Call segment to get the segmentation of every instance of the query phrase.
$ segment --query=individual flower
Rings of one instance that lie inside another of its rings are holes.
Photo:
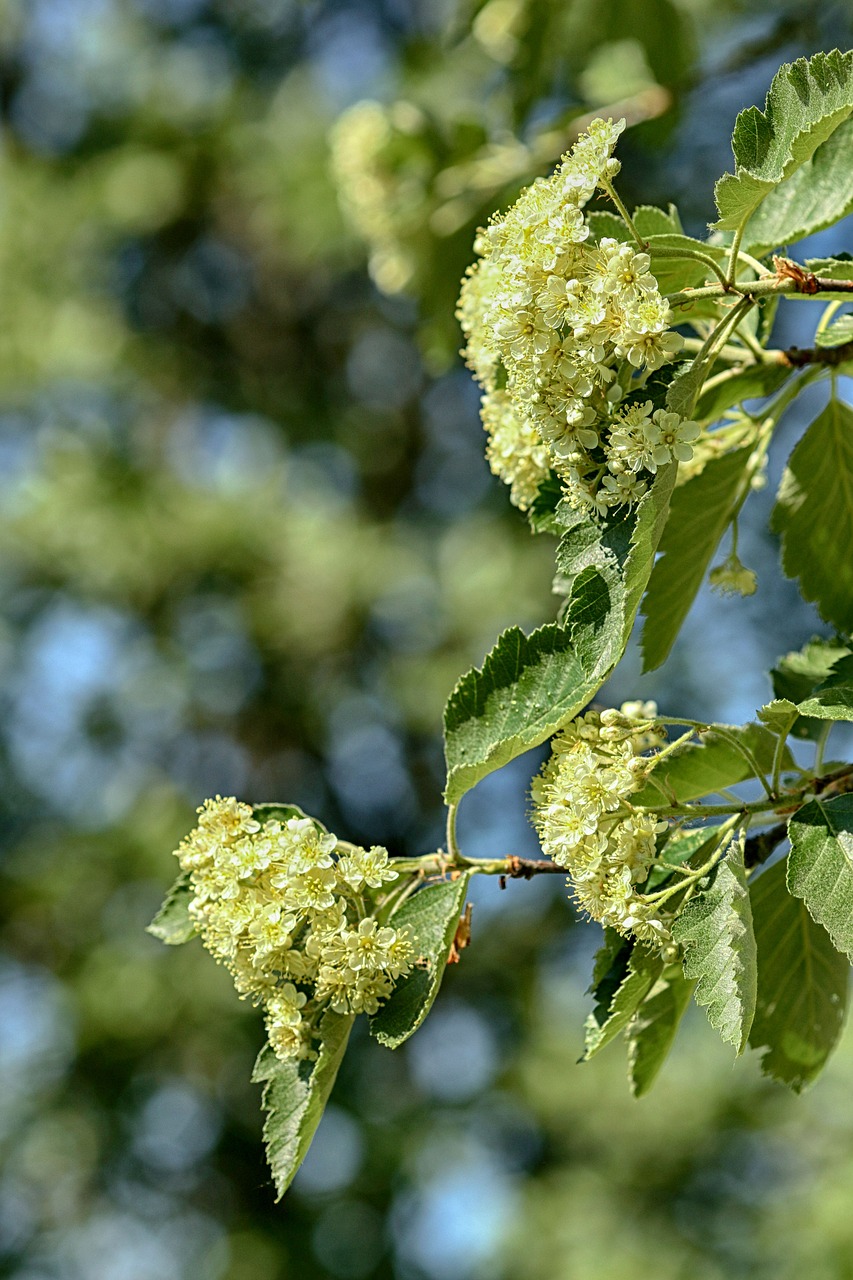
[[[734,550],[723,563],[713,568],[710,573],[709,580],[712,588],[722,594],[732,595],[749,596],[755,593],[757,589],[757,576],[754,571],[744,566]]]

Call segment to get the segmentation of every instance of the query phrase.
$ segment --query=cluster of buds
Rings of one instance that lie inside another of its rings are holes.
[[[465,356],[483,390],[482,419],[490,438],[486,451],[493,471],[511,486],[512,501],[528,509],[549,469],[559,472],[570,504],[595,516],[640,500],[657,468],[670,461],[689,462],[700,427],[674,413],[654,408],[651,400],[629,401],[637,375],[655,371],[679,352],[684,340],[671,329],[672,313],[650,269],[650,256],[613,237],[593,241],[583,209],[598,187],[608,186],[621,167],[611,153],[626,122],[596,119],[548,180],[541,179],[524,191],[515,205],[481,232],[474,247],[480,258],[464,280],[457,314],[467,340]]]
[[[638,890],[647,879],[655,857],[657,836],[667,827],[653,812],[632,806],[628,798],[642,786],[666,740],[656,720],[658,707],[652,702],[627,702],[618,710],[592,711],[576,719],[552,741],[552,754],[532,786],[533,819],[544,852],[569,872],[569,887],[576,901],[589,916],[625,935],[632,934],[643,942],[664,946],[669,940],[668,926]]]
[[[344,845],[313,820],[297,816],[259,822],[249,805],[218,797],[199,808],[199,823],[175,852],[183,870],[189,874],[193,896],[189,909],[203,942],[215,959],[229,968],[239,993],[263,1006],[271,1045],[281,1059],[313,1057],[314,1034],[326,1007],[340,1013],[375,1013],[398,979],[410,970],[415,958],[409,932],[384,926],[371,914],[371,892],[398,878],[384,849]]]

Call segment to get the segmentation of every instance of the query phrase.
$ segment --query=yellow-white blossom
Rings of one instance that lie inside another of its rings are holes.
[[[576,902],[594,919],[645,942],[664,945],[669,939],[668,927],[638,890],[647,878],[656,855],[656,838],[667,827],[653,813],[631,805],[630,798],[643,784],[656,759],[641,753],[662,746],[665,739],[657,720],[657,706],[652,702],[627,702],[618,710],[588,713],[573,722],[552,741],[552,755],[532,785],[533,819],[544,852],[569,873],[569,885]]]
[[[571,505],[602,517],[612,508],[634,505],[645,492],[649,476],[668,460],[689,461],[699,428],[669,413],[664,423],[650,401],[618,408],[635,391],[635,374],[653,372],[678,353],[683,339],[671,329],[672,315],[651,271],[650,256],[628,243],[606,236],[595,243],[583,210],[597,188],[609,185],[620,166],[611,154],[625,122],[597,119],[548,179],[539,179],[523,192],[514,206],[478,234],[474,251],[480,256],[463,283],[457,315],[466,338],[465,356],[483,390],[482,418],[491,439],[486,452],[493,470],[510,485],[512,502],[527,510],[549,469],[558,472]]]
[[[183,870],[189,874],[192,893],[189,912],[207,949],[230,970],[239,993],[263,1005],[271,1048],[282,1059],[311,1057],[318,1020],[326,1006],[340,1013],[375,1012],[396,981],[410,970],[415,958],[409,931],[380,925],[371,914],[369,893],[398,878],[385,849],[344,845],[309,818],[294,816],[258,822],[250,806],[218,797],[199,808],[199,824],[175,851]]]

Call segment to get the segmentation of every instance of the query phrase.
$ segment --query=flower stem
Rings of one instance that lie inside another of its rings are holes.
[[[644,251],[647,247],[647,243],[640,235],[626,207],[617,193],[613,185],[605,179],[601,185],[615,205],[630,231],[639,248]]]

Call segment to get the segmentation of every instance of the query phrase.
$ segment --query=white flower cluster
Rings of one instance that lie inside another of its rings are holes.
[[[663,746],[665,739],[655,721],[658,707],[652,702],[628,702],[617,711],[590,712],[576,719],[552,741],[552,755],[532,785],[533,819],[544,852],[569,872],[569,885],[578,903],[591,917],[625,934],[633,934],[641,941],[663,945],[669,940],[668,927],[636,890],[647,878],[656,853],[656,837],[668,824],[658,821],[654,813],[628,804],[629,797],[642,786],[656,758],[642,753]]]
[[[183,870],[190,873],[193,896],[189,909],[207,950],[230,970],[239,992],[264,1006],[270,1043],[280,1059],[313,1057],[313,1033],[321,1012],[327,1007],[341,1013],[375,1012],[396,981],[410,970],[415,959],[409,932],[381,926],[368,912],[369,892],[398,877],[384,849],[343,846],[311,820],[303,817],[258,822],[249,805],[218,797],[199,808],[199,824],[175,851]]]
[[[646,401],[619,408],[626,396],[643,385],[636,375],[656,371],[680,350],[683,339],[671,329],[671,311],[650,270],[650,256],[611,237],[589,244],[590,229],[582,210],[598,187],[614,178],[620,166],[611,153],[625,122],[596,119],[549,179],[541,179],[524,191],[515,205],[481,232],[474,247],[480,258],[464,280],[457,314],[467,339],[466,358],[483,390],[482,417],[490,438],[487,454],[493,471],[512,486],[512,501],[525,510],[551,467],[561,475],[571,505],[597,515],[640,499],[657,468],[672,460],[689,461],[700,427]]]

